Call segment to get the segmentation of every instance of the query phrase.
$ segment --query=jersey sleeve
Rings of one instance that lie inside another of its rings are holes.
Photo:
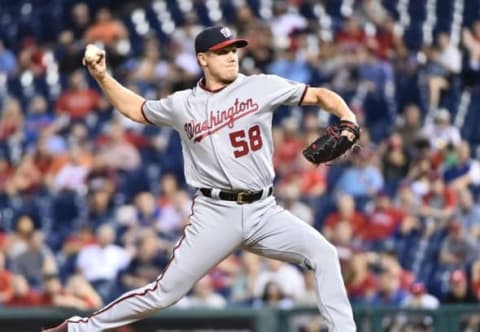
[[[148,100],[143,103],[141,110],[143,116],[147,122],[154,125],[171,127],[173,124],[173,109],[174,111],[173,102],[173,96],[169,96],[158,100]]]
[[[296,105],[300,105],[302,102],[308,87],[307,84],[294,81],[286,79],[276,75],[264,75],[268,82],[264,82],[269,89],[269,99],[271,106],[289,105],[291,106]]]

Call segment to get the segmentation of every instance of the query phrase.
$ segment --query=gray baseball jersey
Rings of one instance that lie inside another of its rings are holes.
[[[274,176],[272,160],[273,149],[272,134],[272,111],[281,104],[293,105],[299,104],[307,88],[305,84],[290,81],[274,75],[257,75],[247,76],[240,74],[235,81],[219,91],[214,92],[206,90],[199,82],[195,88],[177,92],[164,99],[147,101],[142,108],[145,118],[152,124],[173,127],[180,133],[184,159],[184,168],[187,184],[197,188],[205,187],[212,188],[258,190],[271,186]]]
[[[268,257],[301,265],[314,271],[315,275],[318,306],[330,331],[341,332],[352,332],[356,330],[352,312],[343,282],[336,250],[319,232],[278,205],[270,190],[274,174],[272,162],[272,111],[281,104],[300,104],[307,89],[306,85],[289,81],[274,75],[239,76],[235,81],[219,91],[208,91],[199,83],[195,88],[179,92],[158,101],[148,101],[141,107],[144,116],[151,124],[175,127],[181,135],[187,183],[196,188],[224,189],[262,191],[262,196],[249,204],[239,204],[235,201],[220,199],[220,195],[204,196],[203,192],[195,197],[189,224],[174,250],[166,268],[156,280],[141,288],[132,290],[88,317],[73,317],[64,322],[59,328],[67,327],[69,332],[97,332],[131,323],[154,311],[171,306],[187,293],[195,283],[213,267],[233,252],[240,248]]]

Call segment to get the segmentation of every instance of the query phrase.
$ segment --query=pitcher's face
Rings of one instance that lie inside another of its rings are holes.
[[[216,81],[223,83],[230,83],[235,80],[239,72],[239,60],[236,46],[230,46],[214,51],[210,51],[203,53],[199,53],[198,58],[200,65],[207,76]]]

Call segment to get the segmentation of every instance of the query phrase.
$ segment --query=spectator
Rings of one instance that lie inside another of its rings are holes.
[[[480,165],[479,161],[471,157],[471,152],[470,145],[467,141],[463,141],[456,147],[454,155],[455,160],[445,168],[443,176],[447,185],[456,191],[462,190],[467,190],[470,188],[477,188],[480,184]]]
[[[401,136],[397,133],[393,133],[380,148],[380,153],[382,156],[382,172],[384,175],[386,187],[393,193],[395,192],[398,185],[404,179],[408,172],[409,160]]]
[[[91,24],[91,19],[90,10],[88,6],[85,2],[79,2],[72,7],[70,11],[70,21],[68,25],[72,31],[75,40],[80,40],[84,35],[87,30]]]
[[[4,253],[0,250],[0,306],[2,306],[5,302],[9,301],[12,296],[14,292],[13,285],[13,281],[14,275],[6,268],[5,263],[5,257]]]
[[[17,59],[14,53],[8,48],[6,46],[3,40],[0,39],[0,74],[4,74],[9,77],[13,77],[16,72],[17,63]]]
[[[108,108],[106,102],[96,90],[89,88],[83,72],[81,70],[77,70],[70,75],[68,88],[61,93],[56,102],[56,110],[58,113],[67,115],[71,120],[83,120],[91,113],[95,110],[100,110]]]
[[[116,280],[121,270],[127,267],[132,257],[132,253],[121,247],[114,244],[115,234],[114,229],[109,225],[102,225],[96,232],[97,243],[85,247],[81,249],[78,255],[76,263],[77,268],[96,289],[103,300],[108,301],[112,295]]]
[[[155,198],[151,193],[147,192],[140,192],[134,197],[135,206],[137,213],[137,217],[138,227],[155,229],[159,227],[160,219],[162,212],[159,206],[157,206]]]
[[[69,160],[59,171],[53,180],[52,186],[53,191],[58,192],[65,190],[69,190],[79,192],[86,192],[85,180],[87,176],[93,159],[91,155],[80,146],[74,144],[70,149]]]
[[[429,177],[429,188],[426,194],[422,198],[423,203],[420,211],[420,215],[427,218],[431,218],[441,227],[445,224],[448,219],[451,218],[454,212],[456,204],[456,196],[452,189],[448,188],[439,174],[435,172],[432,172]]]
[[[374,204],[372,210],[366,213],[366,221],[363,228],[360,231],[361,238],[366,241],[369,245],[374,247],[378,246],[382,246],[383,242],[390,237],[391,237],[406,215],[405,211],[400,208],[396,207],[392,204],[391,199],[385,191],[381,190],[375,195]]]
[[[458,269],[451,272],[449,277],[450,285],[450,289],[447,293],[443,302],[447,304],[478,304],[479,301],[477,297],[469,286],[465,272],[460,269]]]
[[[38,293],[31,289],[27,281],[23,276],[19,275],[14,275],[12,279],[13,291],[13,295],[4,303],[5,307],[28,307],[37,306],[40,302],[40,298]]]
[[[415,282],[410,285],[409,291],[409,295],[403,300],[402,306],[407,308],[422,309],[437,309],[440,303],[438,299],[434,296],[430,294],[426,291],[425,285],[421,282]]]
[[[293,300],[289,297],[285,295],[281,288],[275,281],[270,281],[265,284],[263,292],[261,298],[256,301],[253,305],[255,307],[269,307],[283,309],[291,309],[294,304]]]
[[[323,232],[326,237],[330,239],[337,224],[343,221],[347,221],[351,226],[354,237],[358,237],[359,232],[362,230],[366,222],[365,215],[361,212],[356,209],[355,201],[351,195],[345,194],[341,194],[337,196],[336,203],[336,210],[327,215],[323,228]]]
[[[44,242],[44,236],[39,230],[31,233],[27,240],[27,249],[14,258],[12,260],[12,269],[15,273],[23,276],[32,288],[39,289],[42,284],[42,278],[48,266],[53,264],[53,269],[56,270],[56,266],[55,259],[52,252]]]
[[[97,12],[95,17],[95,21],[93,25],[89,26],[85,32],[85,42],[88,43],[100,42],[104,44],[108,47],[114,49],[117,42],[125,40],[128,38],[128,32],[122,22],[114,17],[108,8],[100,8]]]
[[[370,302],[377,289],[377,281],[375,276],[369,268],[369,257],[368,253],[362,252],[358,252],[352,256],[348,266],[345,271],[345,279],[348,295],[353,304],[364,304]]]
[[[394,129],[401,137],[403,143],[405,147],[411,150],[413,145],[415,141],[419,136],[422,126],[422,120],[421,113],[420,109],[417,104],[409,104],[405,106],[398,122]]]
[[[266,294],[267,287],[265,286],[270,282],[272,282],[278,286],[283,294],[295,300],[301,297],[305,291],[305,286],[302,274],[293,266],[277,260],[271,259],[266,260],[267,269],[260,273],[255,283],[255,296],[259,298]]]
[[[436,111],[434,115],[433,123],[426,123],[422,131],[425,136],[429,138],[430,144],[434,151],[441,151],[448,147],[449,143],[456,147],[461,143],[461,138],[460,133],[458,128],[451,124],[451,117],[450,112],[446,109],[443,108]]]
[[[15,220],[15,228],[14,232],[9,233],[6,240],[5,247],[5,251],[6,255],[9,260],[16,259],[18,256],[26,251],[28,247],[28,242],[35,230],[35,223],[32,217],[26,214],[22,214]]]
[[[398,306],[404,301],[408,294],[400,287],[400,281],[399,276],[392,272],[387,270],[383,270],[380,274],[378,284],[378,289],[370,300],[370,304],[377,307],[382,306]]]
[[[426,68],[428,77],[429,99],[429,107],[434,110],[439,106],[440,100],[440,95],[441,91],[449,87],[452,79],[452,76],[461,72],[462,60],[460,51],[450,39],[448,34],[443,32],[438,34],[435,46],[429,50],[427,54],[429,61]]]
[[[117,120],[109,126],[107,134],[107,142],[101,147],[99,152],[108,167],[116,170],[131,171],[138,169],[141,160],[139,152],[134,145],[127,141],[126,138],[123,126],[120,121]]]
[[[477,298],[480,302],[480,260],[476,260],[472,265],[471,270],[471,287]]]
[[[50,113],[49,110],[48,102],[44,96],[40,95],[35,95],[31,100],[28,107],[28,112],[25,118],[25,124],[24,128],[25,140],[28,145],[33,144],[39,137],[41,133],[45,130],[55,130],[55,126],[59,121],[55,121],[53,114]]]
[[[21,42],[21,48],[17,57],[18,69],[19,73],[29,73],[34,75],[32,76],[39,76],[45,73],[46,68],[45,53],[43,49],[39,44],[38,40],[31,36],[25,36]]]
[[[75,302],[78,310],[88,310],[97,309],[103,305],[102,300],[99,295],[85,278],[82,274],[77,273],[70,276],[66,282],[65,291],[68,295],[69,294],[75,298]]]
[[[122,275],[121,280],[122,286],[129,290],[137,288],[149,283],[156,279],[159,276],[166,265],[167,256],[165,252],[161,250],[159,241],[155,235],[151,233],[144,233],[142,237],[140,238],[138,248],[135,255]]]
[[[455,209],[454,218],[462,224],[465,231],[474,240],[478,240],[480,237],[480,207],[474,200],[472,193],[469,189],[462,189],[457,193],[458,199],[458,204]]]
[[[189,300],[189,307],[206,308],[224,308],[227,304],[225,299],[220,294],[213,292],[212,281],[209,275],[204,275],[196,284],[193,289],[193,293]]]
[[[347,168],[337,181],[335,189],[341,193],[346,193],[353,196],[357,200],[363,200],[367,199],[384,187],[384,178],[379,168],[372,162],[374,157],[372,152],[365,148],[364,148],[359,151],[352,153],[351,158],[353,164]]]
[[[452,220],[448,227],[448,234],[443,241],[440,249],[439,262],[441,263],[449,270],[461,268],[466,264],[473,262],[474,259],[478,258],[478,246],[465,231],[463,224],[457,220]]]
[[[24,120],[20,103],[17,99],[9,98],[11,99],[7,99],[3,105],[1,114],[0,119],[0,142],[5,142],[9,140],[20,140],[23,138]]]

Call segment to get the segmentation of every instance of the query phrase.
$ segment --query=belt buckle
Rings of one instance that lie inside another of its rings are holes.
[[[242,192],[238,192],[237,197],[236,203],[240,205],[247,203],[249,203],[245,201],[245,196],[249,195],[252,192],[248,191],[240,191]]]

